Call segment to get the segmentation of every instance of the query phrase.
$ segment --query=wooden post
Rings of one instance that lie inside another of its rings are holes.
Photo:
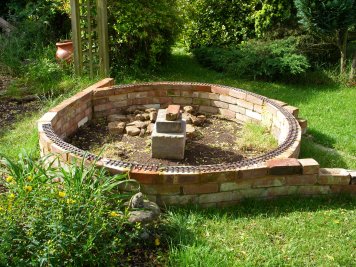
[[[105,76],[105,77],[109,76],[109,56],[108,35],[108,27],[107,22],[108,24],[107,15],[107,0],[97,0],[97,22],[98,28],[99,50],[99,58],[100,72],[101,76]]]
[[[79,1],[77,0],[70,0],[71,8],[71,14],[72,34],[72,38],[74,49],[74,60],[75,72],[78,76],[82,74],[82,58],[81,39],[80,18]]]

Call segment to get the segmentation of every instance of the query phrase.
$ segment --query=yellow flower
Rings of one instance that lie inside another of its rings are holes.
[[[114,217],[119,217],[120,215],[120,214],[114,211],[113,211],[109,213],[109,216]]]
[[[8,198],[13,199],[15,198],[15,194],[11,193],[8,195]]]
[[[66,193],[62,191],[60,191],[59,193],[58,191],[58,196],[62,198],[64,198],[66,195]]]
[[[6,182],[10,183],[14,180],[12,176],[8,176],[6,179]]]
[[[158,246],[160,245],[160,241],[159,238],[155,238],[155,245]]]
[[[68,203],[66,204],[75,204],[76,202],[76,200],[75,200],[69,198],[69,200],[68,198],[66,202]]]
[[[25,191],[30,192],[31,192],[33,188],[31,187],[33,186],[28,186],[30,185],[24,187]]]
[[[31,182],[32,180],[33,182],[33,177],[32,176],[28,176],[27,179],[27,180]]]

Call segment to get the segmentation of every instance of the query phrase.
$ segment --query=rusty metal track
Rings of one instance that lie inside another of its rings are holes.
[[[237,88],[226,86],[216,85],[204,83],[165,82],[161,84],[172,85],[199,85],[214,86],[242,92],[252,95],[270,104],[278,109],[285,116],[289,126],[289,131],[286,140],[280,145],[277,148],[255,158],[246,159],[232,163],[226,163],[210,165],[188,166],[164,166],[152,164],[143,164],[127,162],[117,160],[105,159],[78,148],[64,141],[58,136],[55,134],[51,124],[47,124],[43,125],[43,129],[48,138],[54,143],[67,151],[90,160],[104,160],[107,165],[115,167],[126,168],[147,171],[151,171],[175,173],[198,173],[217,172],[235,170],[239,168],[259,164],[268,160],[276,157],[284,152],[294,144],[298,137],[298,123],[292,114],[269,98],[250,92]],[[148,85],[152,83],[140,83],[142,84],[124,85],[115,86],[117,88],[125,88]]]

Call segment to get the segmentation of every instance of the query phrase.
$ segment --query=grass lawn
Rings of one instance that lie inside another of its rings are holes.
[[[168,261],[170,266],[224,266],[228,267],[235,266],[356,266],[356,198],[339,197],[327,198],[322,197],[314,198],[294,198],[290,197],[269,201],[246,201],[232,208],[220,209],[172,209],[168,211],[167,219],[170,229]]]
[[[356,197],[336,197],[296,198],[290,197],[267,201],[246,201],[232,208],[202,210],[194,207],[182,209],[172,208],[168,210],[164,217],[162,244],[168,244],[168,252],[161,255],[164,263],[171,266],[337,266],[356,266]],[[195,81],[222,84],[238,87],[289,103],[300,108],[300,116],[308,120],[309,128],[309,137],[303,137],[300,158],[313,157],[324,167],[341,167],[356,170],[356,89],[331,82],[323,85],[302,85],[239,80],[225,74],[203,68],[188,54],[180,49],[175,49],[174,54],[169,63],[158,72],[141,75],[118,75],[117,83],[127,83],[143,81]],[[73,84],[68,92],[43,103],[43,110],[22,119],[10,128],[0,130],[0,152],[14,157],[24,149],[38,155],[37,134],[35,122],[44,112],[89,83],[85,82]]]

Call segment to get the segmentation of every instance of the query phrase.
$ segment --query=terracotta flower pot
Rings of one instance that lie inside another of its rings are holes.
[[[56,59],[59,61],[65,61],[69,64],[72,60],[73,56],[73,42],[70,40],[64,40],[66,41],[56,43],[57,50],[56,53]]]

